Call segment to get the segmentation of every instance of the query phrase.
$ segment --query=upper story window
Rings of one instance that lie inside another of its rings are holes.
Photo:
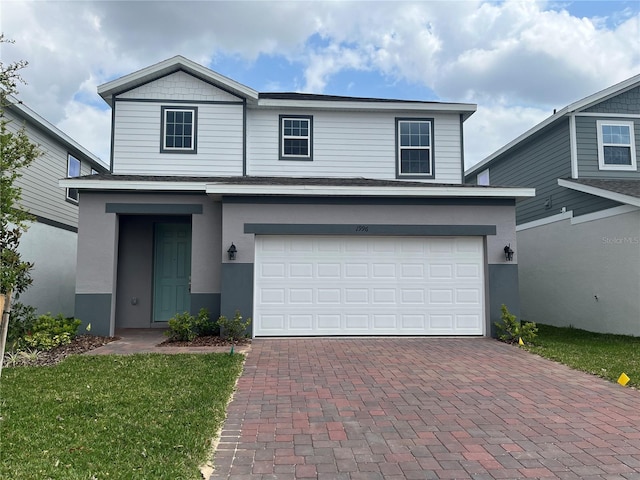
[[[397,162],[398,176],[403,177],[413,177],[434,178],[433,151],[432,137],[433,137],[433,119],[396,119],[397,125]]]
[[[312,160],[312,138],[313,124],[311,116],[286,116],[280,115],[280,159],[305,160]]]
[[[489,169],[486,169],[477,174],[477,185],[484,186],[489,186],[490,184]]]
[[[197,107],[162,107],[162,129],[161,152],[168,153],[197,153],[196,143],[197,141]]]
[[[602,170],[637,170],[637,165],[635,143],[634,125],[633,121],[613,121],[597,120],[597,127],[598,154],[599,168]]]
[[[79,177],[81,173],[81,161],[69,154],[68,157],[67,173],[67,177],[70,178]],[[66,198],[71,201],[75,203],[79,202],[79,194],[78,189],[74,188],[66,188]]]

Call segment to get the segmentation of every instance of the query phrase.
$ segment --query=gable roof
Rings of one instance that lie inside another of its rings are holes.
[[[357,97],[287,92],[260,93],[248,87],[192,61],[182,56],[178,55],[99,86],[98,94],[112,107],[113,97],[131,90],[176,72],[182,71],[246,100],[248,106],[269,108],[270,107],[329,109],[368,110],[390,110],[421,111],[428,110],[455,113],[461,113],[464,121],[478,109],[476,104],[462,103],[404,100]]]
[[[29,122],[66,147],[72,153],[80,159],[89,162],[92,167],[102,172],[108,171],[108,169],[101,159],[70,137],[64,132],[55,126],[24,104],[23,102],[12,95],[7,95],[7,105],[4,107],[9,109],[24,120]]]
[[[146,84],[175,72],[182,71],[213,85],[217,86],[249,101],[258,102],[258,92],[242,84],[209,69],[182,56],[178,55],[171,58],[98,86],[98,94],[112,107],[112,96],[120,94]]]
[[[465,171],[465,176],[476,173],[487,166],[496,159],[511,149],[517,146],[542,130],[554,124],[569,115],[589,108],[596,104],[634,88],[640,85],[640,74],[632,77],[598,92],[572,103],[558,111],[546,119],[525,132],[478,163]]]

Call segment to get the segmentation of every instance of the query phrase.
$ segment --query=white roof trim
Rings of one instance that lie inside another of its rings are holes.
[[[640,84],[640,73],[628,79],[575,102],[565,107],[535,126],[530,129],[490,155],[477,164],[471,167],[465,172],[465,176],[473,174],[481,168],[516,145],[523,141],[567,114],[576,112],[600,102],[607,98],[623,92]]]
[[[209,183],[206,190],[208,194],[235,195],[278,195],[285,196],[296,195],[319,196],[344,196],[413,197],[473,197],[494,198],[499,197],[504,198],[531,197],[535,196],[535,189],[529,188],[489,188],[451,187],[426,187],[366,186],[331,186],[309,185],[233,185],[218,183]]]
[[[174,182],[152,181],[132,181],[110,180],[95,180],[84,178],[67,178],[59,180],[59,186],[66,188],[79,188],[91,190],[122,190],[153,191],[182,192],[186,191],[193,192],[205,192],[207,184],[204,182]]]
[[[640,198],[635,197],[592,186],[576,183],[562,179],[558,179],[558,185],[564,187],[581,192],[590,194],[622,203],[640,207]]]
[[[304,108],[316,110],[328,109],[333,110],[337,109],[344,110],[369,110],[418,111],[423,112],[427,111],[457,113],[467,113],[467,117],[474,113],[477,109],[477,105],[473,104],[453,103],[423,102],[419,101],[411,102],[401,102],[387,101],[381,102],[373,100],[369,102],[365,100],[360,101],[340,100],[309,100],[260,98],[258,102],[258,107],[271,108]]]
[[[428,197],[455,197],[510,198],[531,197],[535,196],[535,189],[529,188],[479,188],[454,186],[450,187],[429,187],[426,183],[425,187],[337,186],[305,185],[245,185],[203,182],[128,181],[116,180],[93,180],[89,178],[67,178],[59,180],[59,186],[66,188],[78,188],[92,190],[124,190],[182,192],[186,191],[197,192],[205,192],[211,195],[270,195],[289,196],[294,195],[317,196],[337,196]]]
[[[67,146],[79,152],[85,157],[84,160],[88,160],[98,166],[102,167],[104,171],[108,171],[108,167],[103,163],[101,159],[81,145],[62,131],[38,114],[12,95],[6,95],[9,102],[8,107],[19,111],[21,115],[25,117],[49,133]]]
[[[154,65],[144,68],[136,72],[124,76],[99,86],[97,90],[99,94],[107,103],[111,104],[111,96],[128,90],[160,78],[177,70],[182,69],[190,73],[210,81],[215,84],[220,85],[240,96],[245,97],[256,102],[259,96],[258,92],[242,84],[209,69],[182,56],[178,55]]]

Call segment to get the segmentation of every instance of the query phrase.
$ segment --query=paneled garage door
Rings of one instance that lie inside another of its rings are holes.
[[[483,307],[483,243],[481,237],[374,237],[322,236],[258,236],[256,240],[254,303],[254,336],[350,335],[480,335],[484,334]]]

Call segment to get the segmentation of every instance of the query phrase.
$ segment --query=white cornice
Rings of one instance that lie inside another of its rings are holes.
[[[258,100],[258,107],[269,108],[300,108],[312,110],[363,110],[396,111],[436,112],[459,113],[465,114],[465,119],[477,110],[477,105],[473,104],[451,103],[425,102],[416,101],[416,102],[373,101],[328,100],[292,99],[282,99],[262,98]]]
[[[289,196],[294,195],[317,196],[406,197],[455,197],[510,198],[531,197],[535,196],[535,189],[527,188],[479,188],[450,186],[452,187],[431,187],[427,184],[423,187],[381,186],[334,186],[312,185],[234,185],[218,183],[209,183],[206,190],[208,194],[229,195],[268,195]]]
[[[535,189],[529,188],[483,188],[452,186],[413,186],[409,187],[397,186],[341,186],[319,185],[246,185],[204,182],[146,181],[104,180],[93,180],[89,178],[67,178],[59,181],[60,186],[66,188],[77,188],[85,190],[138,191],[193,192],[205,192],[211,195],[265,195],[288,196],[302,195],[307,196],[339,196],[372,197],[449,197],[480,198],[522,198],[535,196]]]
[[[640,198],[615,192],[593,186],[576,183],[562,179],[558,179],[558,185],[564,187],[581,192],[590,194],[615,201],[626,204],[640,207]]]

